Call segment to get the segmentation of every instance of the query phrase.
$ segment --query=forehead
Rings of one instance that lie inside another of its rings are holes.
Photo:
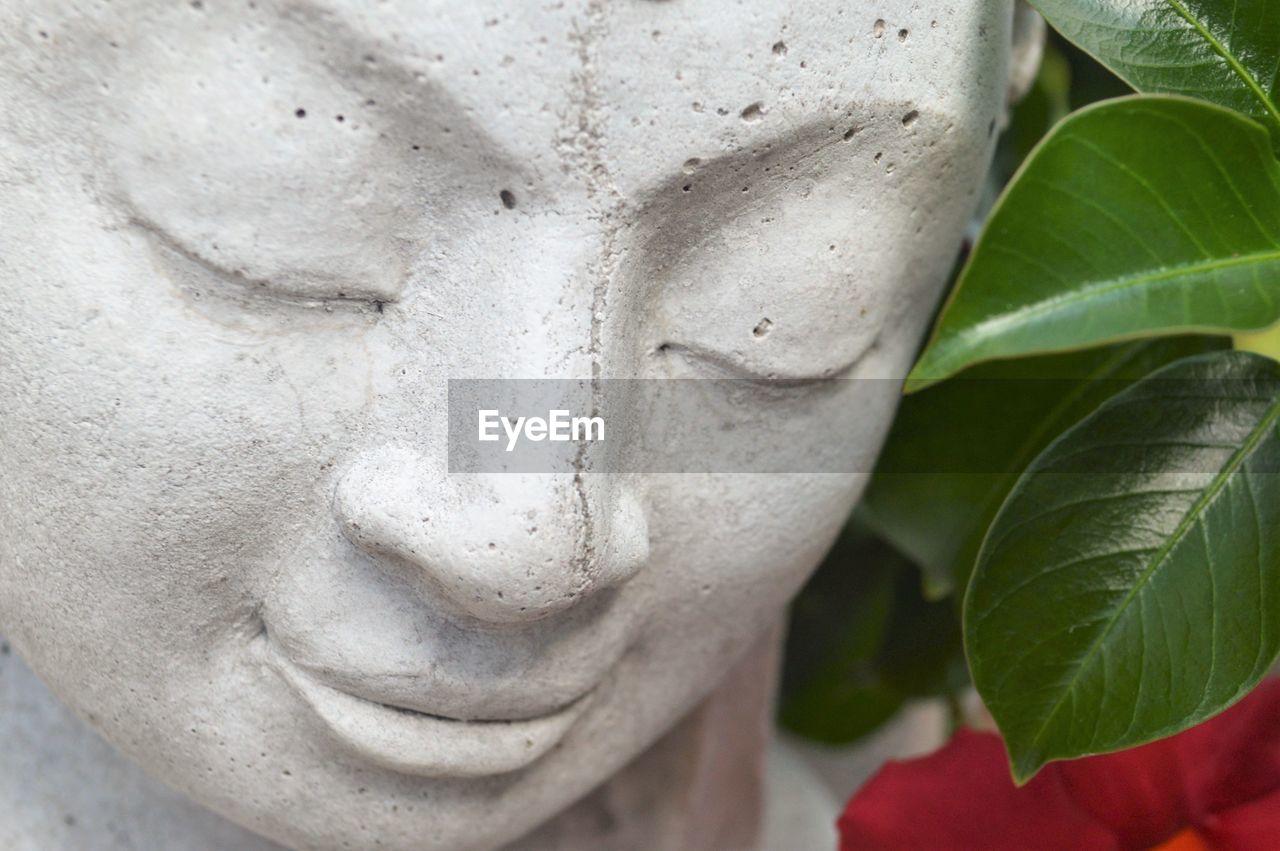
[[[956,116],[989,104],[991,91],[1004,92],[998,58],[1007,52],[1009,4],[910,0],[718,0],[569,0],[565,2],[513,2],[376,4],[328,0],[327,11],[394,62],[410,62],[438,80],[441,89],[482,129],[518,161],[542,160],[553,149],[566,164],[606,171],[621,190],[634,188],[676,169],[689,160],[780,144],[813,122],[857,123],[878,110],[898,116],[912,109]]]
[[[1002,93],[1010,3],[913,0],[736,0],[486,0],[471,2],[333,0],[175,3],[137,0],[94,12],[93,33],[73,47],[81,65],[99,58],[122,75],[124,87],[155,90],[158,79],[173,78],[178,89],[150,97],[180,101],[197,90],[213,104],[219,98],[262,100],[256,81],[269,81],[273,109],[308,109],[327,118],[357,114],[364,104],[399,104],[399,121],[419,124],[422,134],[471,133],[495,158],[530,166],[540,175],[592,176],[624,193],[676,173],[690,160],[782,146],[814,124],[855,126],[881,115],[901,115],[914,110],[944,119],[991,108],[993,92]]]

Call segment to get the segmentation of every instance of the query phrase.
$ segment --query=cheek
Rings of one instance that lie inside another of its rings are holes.
[[[736,623],[758,630],[783,607],[823,557],[846,520],[868,477],[858,474],[704,475],[656,477],[650,495],[652,505],[653,561],[641,580],[655,587],[662,603],[653,607],[658,622],[672,616],[706,617],[708,613],[734,613],[736,617],[721,621],[718,616],[705,623]]]
[[[654,558],[642,580],[651,584],[662,603],[652,606],[651,634],[660,642],[663,633],[680,634],[679,622],[701,622],[708,646],[718,646],[721,659],[727,659],[759,630],[773,623],[828,551],[868,483],[875,456],[886,435],[899,396],[899,381],[868,377],[840,382],[829,406],[817,406],[817,415],[803,416],[796,405],[777,413],[795,425],[777,451],[794,459],[793,472],[761,474],[657,476],[649,479]],[[858,370],[865,376],[882,376],[902,367],[913,343],[903,333],[871,351]],[[840,443],[841,466],[815,467],[813,458]]]
[[[212,322],[155,272],[135,239],[77,224],[65,213],[58,225],[37,225],[52,264],[15,263],[0,280],[0,296],[11,308],[0,317],[0,361],[11,366],[0,379],[0,461],[6,498],[0,505],[0,603],[5,618],[26,623],[36,641],[84,643],[100,654],[113,637],[176,652],[179,645],[199,647],[221,632],[245,626],[278,552],[292,545],[324,513],[323,484],[333,444],[343,437],[337,417],[353,400],[340,393],[324,398],[330,384],[358,392],[362,383],[332,365],[360,360],[340,338],[297,334],[251,335]]]

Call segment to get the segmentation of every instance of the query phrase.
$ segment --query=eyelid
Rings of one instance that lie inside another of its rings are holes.
[[[341,293],[331,296],[320,296],[284,290],[265,279],[252,278],[241,272],[228,269],[186,248],[162,229],[145,220],[134,220],[133,224],[142,229],[158,256],[162,257],[167,266],[181,265],[189,274],[193,267],[201,274],[211,276],[236,287],[236,293],[261,301],[300,308],[319,308],[331,309],[335,307],[363,310],[374,309],[381,312],[385,304],[394,303],[398,299],[388,295],[368,293]]]
[[[842,378],[855,368],[861,359],[861,355],[845,365],[818,375],[774,374],[766,375],[750,369],[723,353],[693,344],[665,342],[654,349],[657,353],[676,354],[709,367],[722,374],[716,377],[744,381],[774,389],[800,388],[824,384]]]

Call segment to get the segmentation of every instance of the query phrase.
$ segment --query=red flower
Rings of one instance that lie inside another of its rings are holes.
[[[1204,724],[1176,736],[1124,752],[1050,764],[1022,789],[1013,786],[1001,740],[995,734],[960,731],[947,746],[927,757],[887,765],[853,797],[840,820],[841,851],[1042,851],[1086,849],[1090,851],[1249,851],[1280,848],[1280,680],[1270,680],[1234,707]]]

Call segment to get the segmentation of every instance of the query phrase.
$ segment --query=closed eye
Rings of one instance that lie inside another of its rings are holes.
[[[691,362],[710,378],[729,379],[748,382],[769,388],[782,390],[820,385],[846,377],[857,366],[861,356],[837,368],[825,370],[817,374],[761,373],[720,352],[692,344],[666,342],[656,347],[655,352],[664,355],[673,355]]]
[[[208,294],[220,296],[247,296],[257,301],[300,308],[345,309],[363,312],[371,310],[381,313],[386,304],[394,302],[395,298],[387,294],[362,290],[358,287],[334,286],[331,293],[311,293],[288,289],[268,280],[251,277],[240,271],[226,268],[183,247],[161,229],[146,221],[136,220],[132,223],[142,230],[171,280],[199,295]]]

